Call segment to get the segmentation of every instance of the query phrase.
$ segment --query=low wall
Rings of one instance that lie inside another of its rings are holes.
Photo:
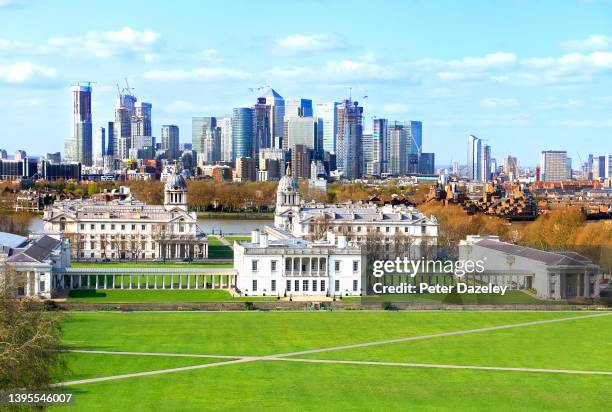
[[[589,305],[564,305],[560,304],[544,305],[531,305],[527,304],[517,305],[456,305],[434,304],[419,304],[403,302],[394,303],[386,308],[379,302],[345,302],[341,301],[329,302],[256,301],[250,302],[239,302],[200,302],[178,303],[171,302],[149,303],[95,303],[73,302],[55,302],[56,307],[61,310],[80,311],[105,311],[110,310],[125,311],[230,311],[258,310],[262,311],[281,310],[386,310],[455,310],[474,311],[483,310],[487,311],[496,310],[559,311],[612,310],[603,306]]]

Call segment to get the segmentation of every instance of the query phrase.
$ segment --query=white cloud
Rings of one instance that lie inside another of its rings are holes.
[[[401,103],[388,103],[390,104],[386,104],[383,106],[383,110],[385,113],[396,114],[403,114],[408,113],[410,109],[408,105]]]
[[[534,69],[540,69],[547,70],[553,73],[563,74],[580,72],[587,73],[591,73],[599,71],[603,71],[612,69],[612,52],[594,52],[587,54],[577,53],[572,53],[566,54],[558,58],[536,58],[524,59],[521,63],[525,66]]]
[[[503,68],[509,67],[516,63],[517,59],[516,55],[512,53],[497,52],[495,53],[488,54],[482,57],[468,57],[458,60],[452,60],[448,62],[448,66],[453,69],[460,69],[483,70]]]
[[[243,79],[250,78],[251,74],[242,70],[214,67],[203,67],[190,70],[177,69],[169,70],[155,70],[144,73],[144,78],[151,80],[162,80],[166,81],[181,80],[206,80],[229,79]]]
[[[11,84],[23,84],[56,77],[57,71],[53,68],[51,68],[34,64],[30,62],[23,61],[5,65],[0,65],[0,82]]]
[[[519,105],[518,100],[513,98],[485,98],[480,101],[480,107],[487,108],[506,108],[515,107]]]
[[[219,64],[223,62],[223,58],[221,56],[219,51],[215,49],[204,49],[194,54],[194,58],[201,60],[211,63]]]
[[[349,60],[343,60],[339,61],[331,61],[326,64],[323,70],[327,73],[331,75],[349,76],[353,78],[366,78],[382,80],[390,80],[400,77],[400,73],[394,65],[384,65],[368,62],[361,62]]]
[[[344,46],[344,42],[338,35],[332,34],[319,34],[307,35],[298,33],[281,38],[277,38],[274,43],[276,51],[286,54],[294,54],[318,52],[323,51],[336,50]]]
[[[125,27],[118,31],[98,32],[88,32],[84,36],[68,37],[53,37],[48,40],[45,45],[40,47],[40,52],[53,53],[59,53],[75,57],[87,57],[106,58],[116,56],[130,57],[136,55],[141,55],[146,58],[151,59],[160,45],[161,35],[152,30],[137,31],[129,27]]]
[[[594,34],[586,38],[567,41],[562,43],[561,47],[568,50],[581,51],[600,51],[607,50],[612,48],[612,36],[607,36],[598,34]]]

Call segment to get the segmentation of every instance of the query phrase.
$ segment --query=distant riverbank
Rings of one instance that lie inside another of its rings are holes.
[[[274,212],[196,212],[199,219],[237,219],[260,220],[269,220],[274,218]]]

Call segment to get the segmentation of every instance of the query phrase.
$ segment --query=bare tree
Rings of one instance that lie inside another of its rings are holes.
[[[45,311],[45,305],[37,299],[17,297],[17,290],[25,285],[22,275],[9,265],[5,265],[0,276],[0,390],[24,389],[29,390],[39,390],[47,388],[54,372],[63,369],[65,365],[58,355],[58,350],[61,349],[60,320],[59,315]]]

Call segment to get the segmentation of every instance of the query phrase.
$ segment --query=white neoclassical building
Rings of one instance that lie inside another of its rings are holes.
[[[346,236],[350,243],[363,244],[369,236],[379,237],[381,242],[392,242],[399,236],[411,239],[414,245],[437,245],[438,223],[434,216],[427,217],[414,207],[402,205],[391,205],[379,206],[374,204],[354,203],[337,204],[331,205],[313,202],[302,202],[299,194],[297,181],[291,177],[289,168],[287,174],[280,180],[278,188],[274,222],[276,228],[288,231],[295,236],[311,240],[323,239],[328,231]]]
[[[81,261],[116,260],[196,260],[205,259],[208,254],[206,235],[198,228],[196,214],[187,212],[187,191],[185,179],[182,175],[174,173],[167,178],[164,190],[164,205],[147,205],[131,197],[123,200],[103,201],[89,200],[68,200],[57,202],[44,211],[44,228],[46,232],[64,233],[70,240],[73,259]]]
[[[28,238],[7,233],[0,232],[0,282],[3,282],[7,267],[12,267],[17,275],[16,283],[18,296],[22,296],[46,298],[51,298],[51,294],[54,287],[55,273],[63,271],[70,263],[69,244],[66,239],[59,235],[32,235]]]
[[[236,242],[234,248],[234,269],[237,274],[236,290],[243,295],[254,296],[279,296],[284,297],[299,296],[359,296],[362,292],[362,276],[365,269],[365,258],[359,247],[349,245],[344,236],[336,236],[330,233],[325,240],[311,241],[297,238],[286,232],[270,228],[271,235],[257,231],[253,232],[251,242]]]

